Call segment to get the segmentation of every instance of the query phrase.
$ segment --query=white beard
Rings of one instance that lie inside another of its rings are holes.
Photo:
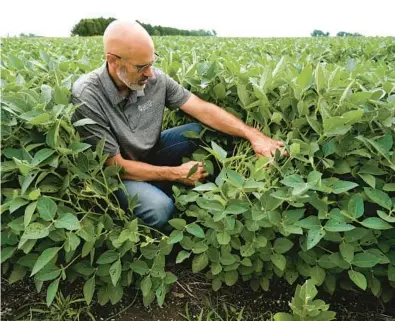
[[[145,88],[145,84],[142,85],[130,83],[127,79],[126,72],[127,71],[123,68],[121,68],[117,73],[118,78],[126,85],[129,89],[137,91],[141,91]]]

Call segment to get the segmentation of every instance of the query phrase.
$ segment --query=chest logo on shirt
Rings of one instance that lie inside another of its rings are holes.
[[[152,108],[153,104],[154,103],[150,100],[148,100],[148,101],[140,105],[138,105],[138,110],[141,112],[147,111],[148,109]]]

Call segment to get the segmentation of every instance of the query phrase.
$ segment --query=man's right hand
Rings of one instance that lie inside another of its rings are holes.
[[[192,161],[187,162],[181,165],[177,168],[179,175],[179,179],[177,179],[177,181],[185,184],[195,186],[195,182],[202,181],[209,175],[205,170],[202,162]],[[197,163],[198,165],[197,170],[191,176],[187,177],[190,171]]]

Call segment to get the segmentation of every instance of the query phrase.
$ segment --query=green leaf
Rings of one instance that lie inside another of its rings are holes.
[[[52,303],[55,297],[58,290],[58,289],[60,278],[59,278],[55,280],[49,285],[47,292],[46,301],[47,306],[49,307]]]
[[[318,266],[317,266],[310,268],[310,274],[311,278],[316,286],[318,286],[322,285],[325,279],[326,275],[326,273],[324,269]]]
[[[199,165],[197,162],[196,164],[192,166],[187,175],[187,179],[194,175],[197,172]]]
[[[177,219],[172,219],[167,222],[173,227],[178,230],[182,230],[184,229],[186,225],[186,221],[184,219],[176,218]]]
[[[372,275],[371,290],[374,296],[378,297],[381,289],[381,284],[379,280],[373,276]],[[394,272],[395,274],[395,271]]]
[[[52,88],[50,86],[43,84],[40,89],[41,89],[41,93],[42,103],[43,101],[46,105],[47,104],[51,101],[52,97]]]
[[[250,209],[246,206],[236,204],[238,203],[233,203],[231,204],[230,204],[226,207],[225,212],[228,214],[241,214],[246,212]]]
[[[366,187],[364,189],[365,194],[374,202],[385,208],[389,210],[391,210],[392,204],[391,198],[384,192],[379,190]]]
[[[25,208],[24,219],[24,226],[27,227],[30,223],[33,215],[36,209],[37,203],[38,202],[32,202]]]
[[[218,186],[216,184],[212,183],[207,183],[198,186],[192,189],[195,191],[202,192],[217,190],[218,188]]]
[[[111,279],[113,285],[116,286],[117,283],[120,277],[121,277],[122,267],[120,259],[119,259],[113,263],[110,268],[109,271]]]
[[[380,257],[377,256],[367,252],[363,253],[357,253],[354,257],[353,261],[352,262],[353,265],[363,268],[371,268],[373,267],[381,261]]]
[[[1,250],[0,255],[1,253],[1,263],[3,263],[11,257],[14,253],[16,249],[16,247],[3,247]]]
[[[58,219],[55,220],[54,224],[56,228],[63,228],[71,231],[74,230],[80,229],[81,227],[80,223],[77,217],[73,214],[69,213],[64,213],[66,214],[61,214]]]
[[[211,266],[211,273],[214,275],[216,275],[222,272],[222,268],[223,269],[221,264],[219,263],[212,263]]]
[[[288,313],[280,312],[279,312],[274,315],[274,321],[294,321],[294,319],[292,315]]]
[[[36,177],[39,172],[37,171],[33,172],[31,172],[26,176],[23,178],[23,182],[21,188],[21,195],[24,195],[27,189],[28,189],[30,185]]]
[[[388,274],[388,280],[392,282],[395,282],[395,266],[391,264],[389,264],[388,267],[388,271],[387,276]]]
[[[221,245],[225,245],[229,244],[229,243],[231,239],[230,235],[226,232],[225,231],[221,232],[217,232],[216,236],[217,238],[218,243]]]
[[[144,297],[148,296],[149,292],[150,292],[152,287],[152,283],[150,275],[148,275],[141,281],[140,288]]]
[[[313,80],[313,72],[311,67],[308,63],[303,69],[296,80],[296,84],[302,89],[304,90],[308,88],[311,84]]]
[[[284,238],[277,238],[274,243],[274,244],[273,248],[276,253],[278,253],[282,254],[290,250],[293,246],[294,245],[293,242],[288,239]]]
[[[349,202],[348,205],[348,211],[353,217],[357,218],[361,217],[364,213],[364,204],[362,196],[360,194],[356,194],[351,197]]]
[[[186,228],[187,232],[195,236],[200,238],[204,238],[205,236],[205,234],[203,230],[200,225],[196,224],[197,223],[193,223],[186,226]]]
[[[207,254],[205,252],[194,257],[192,263],[192,269],[193,273],[195,273],[199,272],[205,268],[208,264],[209,263]]]
[[[395,183],[387,183],[389,184],[385,184],[383,187],[383,189],[384,191],[395,192]]]
[[[237,86],[237,93],[240,100],[242,104],[242,108],[243,106],[244,108],[248,105],[249,101],[249,95],[245,85],[240,85],[242,84],[238,85]]]
[[[166,289],[164,284],[163,283],[156,289],[155,293],[159,307],[161,307],[163,306],[166,294]]]
[[[284,271],[286,266],[286,258],[284,255],[275,253],[270,256],[270,258],[271,262],[279,269],[282,271]]]
[[[92,146],[92,145],[86,143],[80,142],[73,141],[68,148],[72,150],[73,153],[79,153],[84,151]]]
[[[180,242],[183,238],[184,236],[183,231],[177,230],[173,230],[170,235],[167,241],[169,245],[170,244],[174,244]]]
[[[83,290],[84,298],[88,305],[92,302],[93,294],[94,296],[95,286],[95,276],[93,276],[93,277],[87,280],[84,285]]]
[[[340,222],[334,219],[329,219],[326,223],[324,228],[325,228],[326,231],[331,232],[342,232],[349,231],[355,229],[355,228],[353,225],[342,222]]]
[[[56,149],[58,145],[59,129],[60,122],[56,122],[56,123],[52,125],[52,126],[49,130],[46,136],[46,144],[54,149]]]
[[[57,205],[51,198],[44,196],[43,196],[38,199],[37,205],[37,209],[41,218],[46,221],[52,221],[54,218],[56,214],[57,210]]]
[[[375,176],[374,176],[370,174],[365,174],[359,173],[358,175],[370,186],[373,188],[375,188],[376,183],[376,179]]]
[[[384,230],[393,228],[390,224],[379,218],[375,217],[369,217],[371,218],[366,218],[365,220],[361,222],[361,225],[368,228],[378,230]]]
[[[51,115],[47,113],[42,113],[37,116],[29,120],[28,119],[28,123],[32,124],[33,125],[43,125],[48,124],[51,120]]]
[[[57,104],[68,105],[69,101],[69,99],[67,95],[63,89],[64,87],[55,86],[54,95],[54,100],[55,104]]]
[[[338,194],[343,193],[358,186],[356,183],[347,181],[338,181],[331,186],[334,194]]]
[[[130,265],[131,270],[141,275],[145,275],[148,271],[149,273],[149,268],[146,262],[139,260],[133,261]]]
[[[166,272],[166,277],[164,279],[164,283],[168,285],[172,284],[176,282],[178,278],[176,275],[171,272]]]
[[[307,246],[307,250],[311,249],[316,245],[317,245],[322,238],[326,235],[326,231],[324,230],[320,227],[314,227],[308,231],[307,239],[306,244]]]
[[[15,264],[12,272],[8,280],[9,283],[12,284],[21,280],[25,277],[27,271],[26,267],[23,266],[18,264]]]
[[[215,153],[216,159],[217,157],[220,161],[224,161],[225,160],[227,156],[227,152],[223,149],[217,144],[213,141],[211,142],[212,148]]]
[[[237,271],[235,270],[231,270],[233,271],[229,271],[225,272],[224,278],[225,284],[229,286],[233,286],[237,281],[239,276]]]
[[[366,290],[367,286],[367,281],[365,276],[361,273],[353,270],[350,270],[349,269],[348,274],[350,278],[357,286],[363,290]]]
[[[214,87],[214,91],[216,99],[222,99],[226,97],[226,89],[223,83],[219,83]]]
[[[86,125],[96,124],[98,123],[89,118],[84,118],[82,119],[81,119],[77,121],[72,124],[73,127],[85,126]]]
[[[351,244],[345,243],[341,243],[339,247],[340,248],[340,252],[343,258],[346,262],[350,263],[353,261],[354,257],[354,246]]]
[[[36,166],[45,160],[52,155],[55,151],[56,150],[50,149],[45,148],[40,150],[34,155],[34,156],[31,162],[32,167],[33,166]]]
[[[36,262],[32,270],[31,275],[32,276],[34,275],[48,264],[57,254],[61,248],[62,247],[51,247],[53,248],[48,248],[41,253]]]
[[[245,181],[245,179],[240,175],[236,172],[232,170],[227,170],[226,173],[227,177],[227,181],[232,185],[238,188],[241,188],[243,185]]]
[[[113,250],[108,250],[99,256],[99,257],[96,261],[97,264],[108,264],[112,263],[118,259],[119,257],[119,253]]]
[[[290,187],[296,187],[300,185],[305,183],[302,177],[298,175],[293,175],[285,177],[283,180],[279,181],[284,185]]]
[[[177,254],[176,261],[177,264],[181,263],[186,259],[190,257],[191,253],[192,252],[188,252],[183,250],[181,251]]]
[[[377,213],[381,219],[385,220],[387,222],[391,223],[395,223],[395,216],[391,216],[382,211],[378,210],[377,209]],[[395,214],[394,212],[391,213],[394,213]]]
[[[246,244],[240,247],[240,254],[244,257],[248,257],[252,256],[255,252],[254,242],[247,242]]]
[[[41,223],[34,222],[30,224],[25,228],[25,230],[23,236],[24,239],[38,239],[43,238],[49,235],[49,228]]]

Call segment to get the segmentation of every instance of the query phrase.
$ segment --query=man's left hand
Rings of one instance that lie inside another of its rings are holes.
[[[252,147],[258,157],[264,156],[267,157],[273,157],[277,149],[279,149],[282,155],[288,156],[288,154],[286,150],[285,152],[284,142],[269,138],[257,130],[254,130],[254,131],[253,135],[249,139]]]

